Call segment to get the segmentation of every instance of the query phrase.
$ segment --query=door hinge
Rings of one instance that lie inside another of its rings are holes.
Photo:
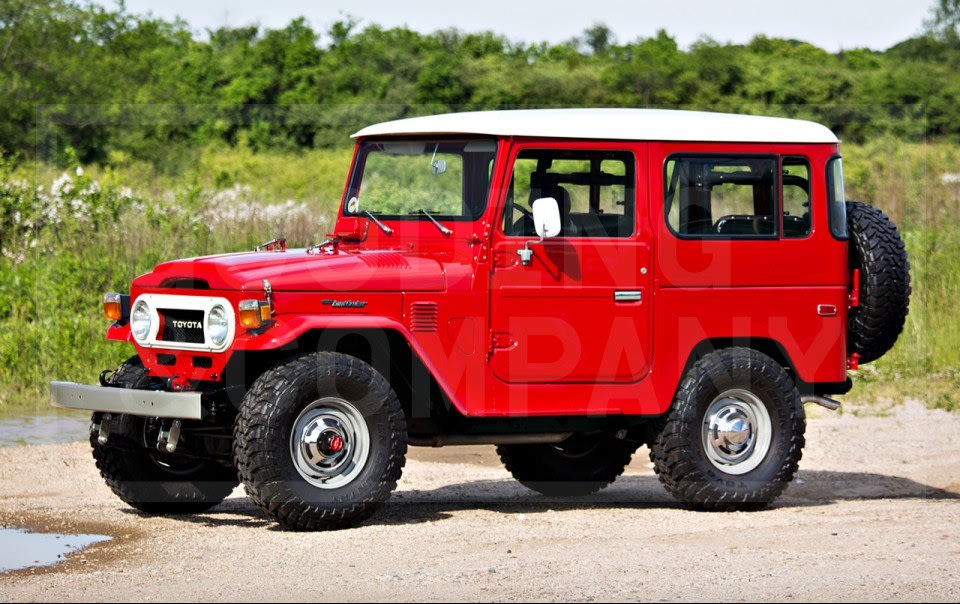
[[[490,346],[488,350],[487,359],[489,361],[496,350],[509,349],[517,343],[509,333],[495,332],[491,330],[490,335]]]

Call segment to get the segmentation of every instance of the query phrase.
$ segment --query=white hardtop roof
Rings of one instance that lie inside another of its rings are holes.
[[[458,134],[576,139],[708,142],[807,143],[839,143],[838,139],[831,130],[820,124],[803,120],[693,111],[642,109],[544,109],[465,112],[411,118],[386,122],[369,126],[356,133],[352,137],[419,135],[453,135]]]

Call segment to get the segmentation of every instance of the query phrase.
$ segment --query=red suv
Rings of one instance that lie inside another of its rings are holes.
[[[847,370],[884,355],[902,331],[910,294],[909,267],[897,229],[880,211],[845,199],[838,140],[828,128],[805,121],[693,112],[605,109],[482,112],[419,117],[361,129],[333,234],[307,249],[287,249],[281,238],[247,252],[169,262],[134,280],[130,294],[106,293],[107,339],[133,343],[138,354],[92,386],[54,382],[50,393],[55,406],[94,410],[91,440],[97,465],[111,489],[127,503],[147,513],[196,513],[219,503],[241,480],[255,503],[282,524],[299,530],[350,526],[371,515],[397,485],[408,445],[495,444],[508,471],[525,485],[548,496],[585,495],[601,489],[620,475],[638,447],[646,444],[664,487],[692,508],[719,510],[759,508],[777,498],[796,473],[804,441],[805,401],[837,408],[829,397],[851,389]]]

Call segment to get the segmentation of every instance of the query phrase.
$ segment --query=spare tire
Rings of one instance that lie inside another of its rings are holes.
[[[859,353],[861,362],[866,363],[879,358],[892,348],[903,329],[908,310],[911,289],[910,284],[909,264],[904,244],[895,225],[882,211],[862,202],[848,201],[846,205],[849,236],[849,262],[851,270],[860,269],[859,306],[850,309],[848,325],[848,354]]]

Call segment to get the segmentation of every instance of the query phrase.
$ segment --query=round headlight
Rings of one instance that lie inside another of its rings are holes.
[[[152,321],[148,306],[146,302],[141,300],[137,302],[131,314],[130,323],[134,337],[139,341],[145,340],[150,334],[152,327]]]
[[[216,305],[208,312],[206,328],[210,343],[216,347],[220,347],[224,345],[227,339],[229,330],[228,317],[225,309],[220,305]]]

